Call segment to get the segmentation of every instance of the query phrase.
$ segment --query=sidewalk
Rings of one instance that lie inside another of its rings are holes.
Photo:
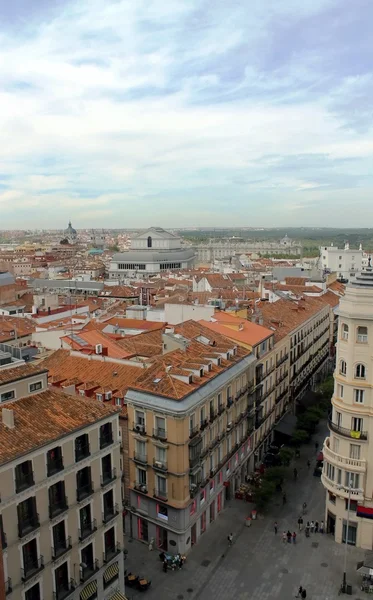
[[[146,593],[147,600],[205,599],[224,600],[269,600],[274,598],[293,598],[300,584],[306,587],[308,599],[312,596],[313,600],[335,600],[342,578],[344,545],[335,544],[334,540],[326,534],[313,534],[308,540],[303,533],[298,533],[297,520],[302,511],[303,501],[307,502],[308,508],[305,520],[324,520],[324,491],[319,478],[312,476],[316,455],[314,444],[317,439],[320,449],[326,434],[326,425],[319,425],[320,433],[315,436],[311,444],[303,447],[300,458],[291,464],[298,469],[298,480],[286,482],[287,503],[283,507],[281,492],[276,496],[265,516],[253,522],[250,528],[245,527],[245,518],[254,506],[243,501],[231,500],[227,507],[188,556],[186,563],[181,571],[163,573],[157,549],[150,553],[146,545],[126,539],[128,558],[125,563],[125,569],[153,580],[151,587]],[[364,555],[364,551],[348,546],[348,581],[356,592],[359,579],[356,575],[356,564]],[[297,545],[282,544],[282,531],[297,531]],[[126,593],[129,600],[136,599],[141,593],[127,589]],[[233,546],[228,548],[227,535],[232,532],[234,536]],[[278,521],[278,536],[274,535],[273,524]],[[311,469],[307,468],[307,459],[311,460]]]

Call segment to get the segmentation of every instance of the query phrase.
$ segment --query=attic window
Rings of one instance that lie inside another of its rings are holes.
[[[97,393],[96,396],[96,397],[98,401],[102,401],[102,395],[101,393]]]
[[[221,365],[221,357],[218,357],[217,360],[218,367],[219,366]]]
[[[193,383],[193,376],[191,375],[189,375],[189,379],[188,383],[191,384]]]
[[[201,369],[200,370],[200,377],[203,377],[204,372],[203,368]]]
[[[112,392],[110,392],[112,391],[108,392],[105,394],[105,398],[106,400],[110,400],[112,397]]]

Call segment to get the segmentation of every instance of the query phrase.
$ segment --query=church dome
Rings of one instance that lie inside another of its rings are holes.
[[[65,234],[76,235],[77,233],[77,231],[72,227],[71,222],[70,220],[69,222],[68,227],[65,231]]]

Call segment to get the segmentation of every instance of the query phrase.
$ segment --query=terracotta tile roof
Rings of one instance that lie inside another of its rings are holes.
[[[134,329],[148,331],[154,331],[162,329],[165,327],[166,323],[162,322],[154,322],[141,319],[122,318],[114,316],[102,322],[103,326],[111,325],[115,327],[116,326],[123,329]]]
[[[340,282],[336,281],[333,282],[327,286],[329,290],[336,293],[340,295],[344,295],[345,291],[345,285]]]
[[[134,356],[140,356],[149,357],[162,354],[163,343],[162,336],[163,331],[159,329],[154,331],[146,332],[136,335],[128,336],[117,340],[118,345],[125,349],[128,353]]]
[[[215,322],[199,321],[205,326],[212,331],[219,333],[239,343],[251,346],[252,347],[257,345],[269,337],[273,335],[273,331],[267,328],[247,320],[222,312],[217,312],[214,316]]]
[[[0,384],[10,383],[24,378],[30,377],[34,375],[45,373],[47,370],[44,365],[35,365],[30,363],[28,364],[22,364],[16,367],[12,368],[6,368],[0,369]]]
[[[121,298],[135,298],[139,296],[139,290],[128,286],[104,286],[104,291],[99,295],[101,296]]]
[[[0,465],[30,452],[64,436],[119,412],[115,407],[91,400],[68,395],[58,390],[50,390],[8,403],[3,407],[14,410],[15,427],[11,429],[3,425],[1,414],[0,418]]]
[[[62,336],[61,340],[70,346],[74,350],[82,351],[89,354],[95,353],[95,346],[100,343],[107,351],[107,356],[114,358],[126,358],[130,355],[120,346],[111,337],[96,329],[92,329],[90,330],[81,330],[75,333],[72,338],[70,335]],[[81,339],[82,343],[79,343]]]
[[[270,290],[272,289],[282,291],[289,291],[296,295],[301,295],[304,293],[322,293],[323,289],[315,285],[309,286],[302,285],[282,284],[277,283],[272,285],[272,282],[267,282],[266,289]]]
[[[304,286],[306,282],[309,282],[309,278],[305,277],[285,277],[285,282],[287,285]]]
[[[16,332],[17,337],[24,337],[30,335],[34,332],[36,328],[34,322],[27,318],[22,317],[0,316],[0,341],[1,343],[5,342],[9,340],[14,340],[15,336],[12,332]]]

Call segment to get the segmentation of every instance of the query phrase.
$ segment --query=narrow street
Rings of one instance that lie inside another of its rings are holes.
[[[252,522],[251,528],[245,527],[244,521],[253,506],[239,500],[232,500],[224,512],[209,530],[204,539],[193,549],[181,571],[164,573],[157,551],[149,552],[147,546],[126,539],[128,550],[128,558],[125,564],[127,570],[152,580],[152,586],[146,593],[147,600],[195,600],[204,599],[225,600],[264,600],[276,598],[282,600],[294,598],[300,584],[307,589],[307,599],[320,600],[332,600],[337,598],[343,570],[344,546],[336,544],[327,534],[314,534],[306,538],[304,532],[298,533],[297,520],[302,511],[303,502],[307,502],[308,507],[305,520],[324,520],[324,491],[319,478],[313,476],[313,466],[316,458],[314,442],[318,440],[320,448],[327,432],[324,424],[310,446],[303,447],[300,458],[295,462],[299,475],[297,482],[291,481],[286,482],[287,503],[283,507],[281,494],[275,497],[265,517]],[[353,587],[354,598],[360,595],[359,577],[356,573],[356,563],[364,557],[364,551],[348,546],[347,578]],[[282,544],[282,531],[297,531],[297,544]],[[129,600],[136,599],[141,593],[127,589],[126,593]],[[233,546],[228,549],[227,536],[231,531],[234,536]],[[279,534],[275,535],[273,525],[277,521]],[[307,468],[307,459],[311,460],[311,469]]]

